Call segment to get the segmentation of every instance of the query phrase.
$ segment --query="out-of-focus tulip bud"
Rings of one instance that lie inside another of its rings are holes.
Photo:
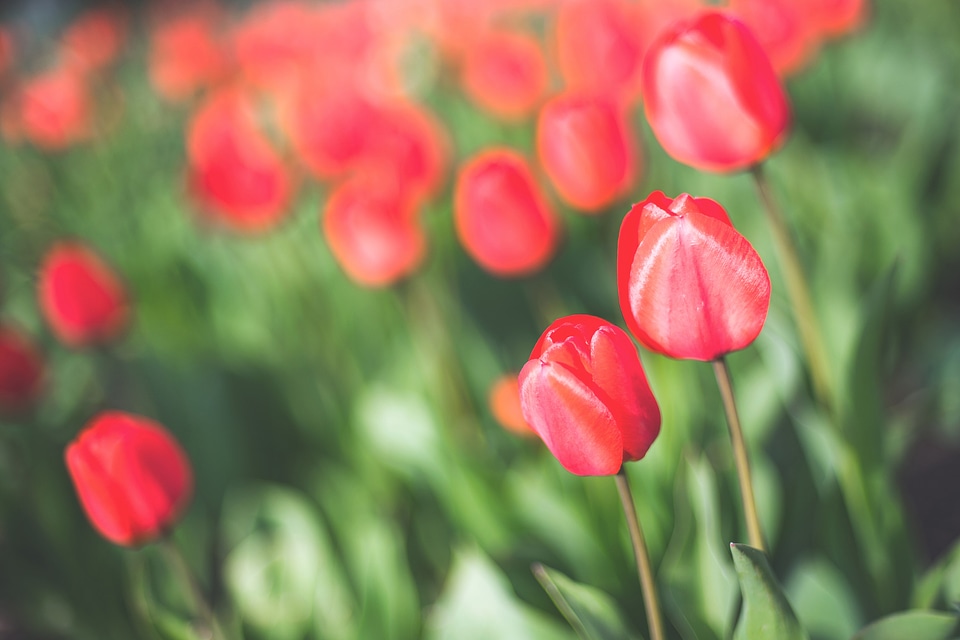
[[[285,166],[258,126],[251,106],[245,96],[231,89],[225,89],[209,97],[194,116],[188,132],[189,188],[204,214],[222,224],[237,231],[253,233],[265,231],[279,223],[285,216],[293,187]]]
[[[723,208],[713,200],[682,194],[673,200],[657,190],[642,202],[635,204],[623,220],[619,236],[617,266],[620,305],[628,326],[638,341],[650,350],[675,358],[710,361],[747,346],[757,337],[765,322],[770,300],[770,282],[768,274],[759,256],[747,240],[735,230]]]
[[[26,335],[13,325],[3,322],[0,326],[0,414],[14,414],[25,410],[32,406],[39,396],[43,388],[44,368],[43,358],[35,345]]]
[[[0,26],[0,79],[4,78],[13,68],[17,58],[16,45],[14,35],[12,31],[8,28]]]
[[[130,314],[125,287],[115,272],[92,250],[80,242],[64,241],[53,246],[46,255],[41,266],[38,289],[39,306],[51,330],[63,344],[76,348],[107,343],[117,338],[127,326]]]
[[[540,190],[539,186],[523,157],[509,149],[493,149],[482,153],[471,160],[462,168],[456,184],[454,212],[457,235],[469,255],[488,271],[499,276],[522,276],[539,270],[552,258],[557,246],[559,234],[559,221]]]
[[[193,473],[187,456],[175,438],[161,425],[145,417],[109,410],[96,416],[66,449],[66,464],[84,511],[94,527],[104,538],[118,545],[133,546],[147,543],[167,533],[176,523],[190,501],[193,489]]]
[[[869,5],[868,0],[799,0],[797,3],[812,28],[818,33],[827,37],[834,37],[841,36],[857,29],[866,19],[869,12]]]
[[[162,19],[151,29],[150,40],[149,74],[152,87],[165,99],[175,102],[185,100],[200,89],[212,85],[225,77],[230,69],[227,52],[218,32],[220,17],[216,10],[207,7],[197,11]]]
[[[325,237],[334,257],[349,277],[360,285],[371,287],[387,286],[412,273],[422,262],[426,249],[426,240],[418,219],[419,211],[417,201],[401,190],[396,182],[384,181],[371,177],[358,177],[336,188],[330,195],[322,215],[322,226]]]
[[[64,64],[76,72],[87,73],[99,71],[114,63],[121,52],[127,37],[127,16],[122,10],[114,8],[95,8],[87,11],[78,17],[62,34],[60,44],[61,54]]]
[[[809,61],[818,46],[816,34],[811,30],[801,8],[792,0],[732,0],[728,6],[729,11],[748,26],[767,54],[775,70],[782,76],[786,76],[797,71]]]
[[[515,372],[501,376],[495,380],[490,389],[488,401],[492,415],[500,425],[512,433],[523,436],[531,436],[536,435],[524,419],[520,402],[518,375]]]
[[[567,88],[574,90],[595,93],[613,98],[636,98],[641,91],[640,78],[644,49],[642,26],[636,4],[619,0],[575,0],[561,5],[556,15],[555,41],[558,65]]]
[[[730,15],[718,12],[706,12],[690,22],[682,22],[664,33],[649,49],[644,63],[643,88],[646,116],[656,137],[667,153],[679,161],[705,171],[732,171],[746,168],[763,160],[781,144],[787,133],[791,119],[789,106],[781,83],[761,45],[743,23]]]
[[[92,111],[87,85],[79,75],[64,67],[59,67],[29,79],[21,85],[15,98],[18,108],[12,129],[39,148],[49,151],[59,151],[91,137]]]
[[[600,318],[587,315],[573,315],[556,320],[544,332],[519,376],[521,405],[524,418],[565,469],[577,475],[612,475],[617,473],[624,462],[642,459],[659,433],[661,421],[659,408],[648,384],[634,344],[623,330]]]
[[[547,67],[540,45],[535,38],[518,32],[490,31],[480,36],[466,52],[462,70],[462,81],[465,92],[477,105],[494,115],[506,119],[520,119],[526,117],[536,109],[546,90],[548,81]]]
[[[537,134],[537,148],[540,161],[556,191],[572,207],[588,213],[596,213],[611,204],[631,186],[640,169],[640,155],[633,142],[633,136],[622,110],[613,103],[602,98],[576,93],[567,93],[552,98],[543,108],[538,119]]]

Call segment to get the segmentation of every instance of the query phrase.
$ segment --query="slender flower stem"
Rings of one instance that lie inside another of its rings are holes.
[[[181,551],[169,536],[163,536],[158,539],[157,543],[180,582],[185,586],[194,605],[204,630],[209,633],[210,640],[223,640],[224,636],[214,613],[192,572],[189,568]]]
[[[736,407],[729,368],[723,356],[712,362],[717,382],[722,398],[728,426],[739,482],[748,534],[748,539],[751,546],[765,552],[766,551],[754,496],[752,480],[747,451]]]
[[[834,401],[826,351],[813,305],[810,291],[796,248],[783,216],[773,197],[771,188],[761,164],[757,164],[751,170],[757,191],[767,217],[774,241],[776,250],[793,310],[798,332],[808,363],[815,396],[818,402],[830,412],[834,410]]]
[[[663,626],[656,586],[644,537],[636,510],[625,469],[621,467],[615,478],[622,505],[625,515],[635,555],[643,595],[649,630],[651,640],[664,640]]]

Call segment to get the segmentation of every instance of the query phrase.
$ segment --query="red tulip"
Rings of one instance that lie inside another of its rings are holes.
[[[860,26],[867,17],[869,5],[867,0],[799,0],[798,4],[812,27],[819,33],[826,36],[836,37],[851,32]]]
[[[643,82],[646,116],[655,135],[667,153],[679,161],[705,171],[732,171],[748,167],[761,161],[783,142],[790,123],[790,111],[782,85],[761,45],[742,22],[724,13],[708,12],[690,22],[682,22],[663,34],[649,49],[644,63]]]
[[[635,347],[623,330],[597,317],[586,315],[574,315],[559,319],[549,326],[534,348],[531,357],[519,375],[521,404],[524,418],[562,465],[570,472],[579,475],[611,475],[617,473],[624,462],[643,458],[659,432],[661,418],[658,405],[649,387]]]
[[[209,97],[194,116],[188,132],[189,184],[192,194],[206,215],[238,231],[261,232],[278,224],[286,214],[293,187],[282,161],[258,126],[248,99],[236,90],[225,89]]]
[[[770,301],[770,280],[762,261],[749,242],[734,229],[725,211],[713,200],[682,195],[673,200],[658,191],[633,207],[623,220],[619,234],[617,266],[619,295],[622,312],[632,333],[648,349],[675,358],[710,361],[747,346],[755,339],[763,327]]]
[[[108,540],[119,545],[134,546],[146,543],[163,535],[172,528],[190,501],[193,488],[193,474],[188,458],[174,437],[158,423],[140,416],[109,410],[96,416],[66,449],[66,464],[83,508],[95,529]]]
[[[89,9],[74,21],[63,33],[61,39],[61,51],[66,63],[73,70],[83,73],[88,73],[98,71],[112,64],[118,57],[121,52],[127,36],[127,16],[121,10],[106,8]]]
[[[555,34],[558,66],[567,88],[579,91],[586,91],[614,97],[635,98],[640,92],[640,75],[645,44],[642,40],[642,23],[635,4],[621,0],[576,0],[562,5],[557,12]]]
[[[40,309],[53,332],[62,343],[75,348],[105,343],[115,339],[128,324],[129,309],[124,285],[110,266],[88,247],[77,242],[59,242],[48,251],[41,267],[38,291]]]
[[[15,327],[8,324],[0,324],[0,413],[17,413],[24,410],[33,404],[39,396],[43,386],[44,363],[40,352],[29,338]]]
[[[609,101],[581,94],[568,93],[553,98],[543,108],[538,119],[537,134],[537,149],[540,160],[554,187],[562,198],[573,207],[589,213],[598,212],[612,203],[630,187],[639,170],[639,153],[633,142],[633,135],[621,110]]]
[[[15,64],[17,56],[16,45],[14,34],[8,27],[0,26],[0,78],[4,78],[13,68]]]
[[[322,218],[323,231],[334,257],[349,277],[359,284],[370,287],[387,286],[412,273],[422,261],[426,250],[426,239],[417,219],[418,209],[416,200],[399,189],[395,184],[375,179],[359,177],[343,184],[330,194]]]
[[[729,7],[730,12],[747,25],[767,54],[775,70],[783,77],[800,69],[812,56],[818,44],[816,33],[811,29],[803,10],[792,0],[731,0]]]
[[[467,51],[462,70],[462,80],[465,93],[480,107],[499,117],[507,119],[519,119],[527,116],[536,108],[546,90],[548,81],[548,70],[540,45],[532,36],[504,31],[490,31],[481,36]]]
[[[540,190],[539,186],[523,157],[509,149],[495,149],[481,153],[466,164],[461,170],[456,184],[454,212],[457,235],[468,253],[487,271],[500,276],[520,276],[539,270],[552,258],[558,242],[559,222]]]
[[[535,435],[524,418],[520,404],[519,383],[517,374],[506,374],[496,379],[490,389],[488,401],[492,415],[505,429],[518,435]]]
[[[184,100],[200,89],[215,83],[225,77],[229,70],[229,62],[225,48],[218,35],[219,14],[212,8],[203,7],[195,11],[162,19],[151,31],[150,42],[149,75],[152,86],[165,99],[176,102]]]
[[[39,148],[52,151],[58,151],[89,138],[91,133],[92,108],[87,87],[80,76],[68,68],[59,67],[27,80],[20,88],[17,96],[19,111],[15,116],[14,130]]]

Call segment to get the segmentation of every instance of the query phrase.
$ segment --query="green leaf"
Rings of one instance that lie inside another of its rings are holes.
[[[734,633],[734,640],[756,640],[762,638],[775,638],[779,640],[807,640],[808,636],[801,626],[775,577],[763,552],[750,546],[733,543],[731,550],[743,597],[743,604],[740,618]]]
[[[639,637],[629,631],[613,599],[605,593],[595,588],[575,582],[558,571],[546,567],[540,564],[535,564],[532,569],[535,576],[563,615],[576,631],[582,640],[633,640]]]
[[[881,619],[869,625],[856,634],[852,640],[902,640],[906,638],[913,640],[948,640],[957,625],[957,616],[948,613],[919,610],[914,610],[894,614]]]

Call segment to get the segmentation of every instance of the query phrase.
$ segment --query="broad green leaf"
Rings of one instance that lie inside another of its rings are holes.
[[[854,636],[853,640],[924,640],[946,640],[952,636],[952,632],[957,626],[958,619],[956,615],[939,612],[918,610],[899,613],[883,618],[871,624],[863,629]]]
[[[737,574],[740,581],[743,603],[740,619],[734,633],[734,640],[756,640],[766,638],[781,640],[807,640],[808,636],[801,626],[775,577],[763,552],[755,548],[740,544],[731,544],[731,550]]]
[[[614,601],[610,596],[595,588],[575,582],[560,572],[536,563],[533,567],[533,573],[563,615],[583,640],[635,640],[638,636],[630,632]]]
[[[805,629],[815,637],[843,639],[850,638],[863,623],[856,598],[845,576],[834,566],[825,559],[818,558],[803,561],[793,569],[785,585],[785,590],[798,618]]]

